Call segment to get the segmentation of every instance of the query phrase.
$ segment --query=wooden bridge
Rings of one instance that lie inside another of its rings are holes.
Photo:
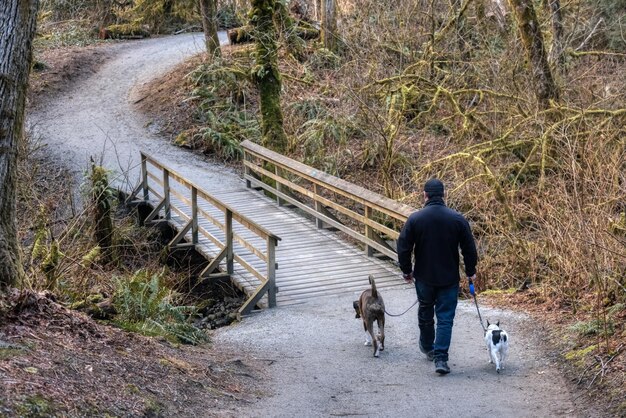
[[[301,303],[312,297],[364,290],[368,285],[368,274],[374,275],[379,288],[403,284],[396,266],[395,241],[407,217],[414,209],[249,142],[243,144],[246,188],[209,193],[199,184],[186,180],[171,167],[166,167],[147,154],[141,154],[142,179],[130,198],[147,204],[153,209],[144,222],[167,222],[179,232],[170,243],[171,247],[193,247],[211,261],[200,276],[211,278],[227,276],[250,297],[239,312],[246,315],[256,306],[263,307]]]

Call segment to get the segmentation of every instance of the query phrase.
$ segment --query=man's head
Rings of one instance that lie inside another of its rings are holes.
[[[444,198],[444,184],[438,179],[434,178],[427,181],[424,186],[424,193],[425,201],[435,197],[439,197]]]

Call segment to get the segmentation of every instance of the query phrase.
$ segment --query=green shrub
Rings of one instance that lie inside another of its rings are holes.
[[[206,153],[214,153],[227,160],[239,159],[242,155],[241,142],[248,139],[259,143],[261,136],[261,130],[256,115],[249,110],[250,91],[252,86],[247,72],[235,65],[226,66],[219,60],[209,64],[203,64],[186,76],[196,86],[189,99],[198,102],[196,117],[199,127],[178,136],[176,143],[182,145],[201,150]]]
[[[124,329],[150,336],[163,336],[167,338],[190,344],[196,344],[207,341],[207,336],[202,331],[191,324],[188,319],[196,312],[195,306],[178,306],[174,305],[175,293],[161,284],[160,274],[151,274],[144,270],[139,270],[128,280],[124,278],[118,278],[116,282],[116,290],[113,301],[118,313],[114,322]]]

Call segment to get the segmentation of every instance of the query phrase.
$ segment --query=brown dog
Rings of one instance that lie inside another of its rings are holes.
[[[384,304],[383,300],[377,290],[373,276],[369,275],[369,282],[372,288],[362,292],[359,300],[353,302],[353,306],[356,312],[356,318],[362,318],[366,336],[365,345],[373,345],[374,349],[374,356],[378,357],[380,351],[384,350],[384,325],[385,321]],[[373,324],[376,319],[378,330],[378,335],[374,334]]]

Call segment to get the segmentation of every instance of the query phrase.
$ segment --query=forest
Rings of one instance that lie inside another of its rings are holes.
[[[0,371],[0,416],[184,416],[204,410],[201,393],[211,393],[217,409],[207,415],[255,415],[241,406],[267,396],[260,388],[267,365],[212,345],[214,330],[247,322],[236,315],[244,296],[231,285],[199,286],[203,260],[167,251],[171,230],[137,227],[134,211],[126,206],[114,173],[95,156],[78,170],[65,164],[36,126],[50,122],[36,115],[65,99],[75,84],[89,83],[124,47],[197,35],[201,50],[143,83],[137,69],[118,75],[137,88],[128,96],[144,130],[213,164],[242,173],[243,142],[248,140],[319,170],[415,208],[423,207],[423,182],[436,176],[446,184],[446,203],[469,219],[479,252],[477,287],[481,304],[526,315],[555,336],[543,349],[556,363],[575,399],[596,399],[599,416],[625,416],[626,407],[626,0],[250,0],[7,0],[0,13]],[[90,388],[118,384],[126,389],[117,398],[96,394],[70,401],[88,379]],[[46,383],[70,352],[79,366],[65,366],[57,386]],[[403,227],[395,218],[382,216],[378,221],[393,230]],[[164,379],[174,388],[144,389],[154,379]],[[83,370],[110,361],[110,368],[93,375]],[[137,347],[136,359],[123,354],[122,346]],[[144,371],[133,378],[122,372],[133,367]],[[178,398],[183,391],[195,399],[188,405]],[[582,409],[571,416],[589,416]],[[465,288],[460,297],[471,301]]]

